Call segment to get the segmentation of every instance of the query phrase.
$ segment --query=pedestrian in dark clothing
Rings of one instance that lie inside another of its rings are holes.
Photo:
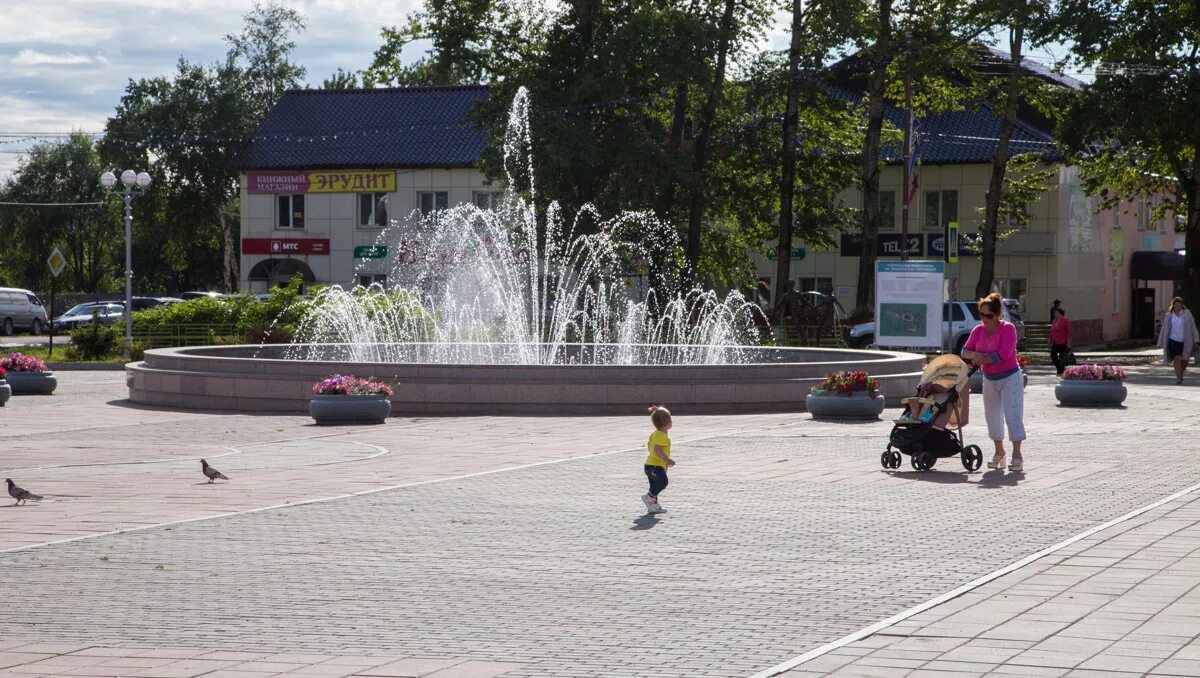
[[[1067,357],[1070,352],[1071,328],[1069,320],[1061,307],[1054,307],[1051,314],[1052,317],[1050,335],[1051,346],[1050,351],[1050,358],[1056,369],[1057,374],[1062,375],[1067,365]]]

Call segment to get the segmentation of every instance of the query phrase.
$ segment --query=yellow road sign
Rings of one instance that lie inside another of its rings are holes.
[[[47,262],[51,272],[54,277],[59,276],[64,269],[67,262],[65,257],[59,248],[56,246],[48,258]]]

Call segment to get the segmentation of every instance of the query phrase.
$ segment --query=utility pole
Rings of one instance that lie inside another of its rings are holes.
[[[913,117],[912,102],[912,44],[911,27],[906,32],[904,77],[905,97],[905,115],[903,145],[903,180],[902,192],[903,196],[901,240],[900,247],[900,257],[902,261],[907,261],[909,252],[909,224],[911,189],[911,167],[913,151],[912,146]]]

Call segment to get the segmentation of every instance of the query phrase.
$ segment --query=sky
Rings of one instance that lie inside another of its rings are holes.
[[[222,59],[228,48],[222,36],[240,31],[243,15],[254,5],[251,0],[0,0],[0,134],[84,131],[100,131],[118,103],[129,80],[172,74],[180,56],[194,62],[209,63]],[[340,68],[351,72],[367,66],[380,42],[380,28],[404,23],[405,16],[420,5],[420,0],[290,0],[287,4],[306,16],[309,28],[295,38],[293,61],[308,68],[308,82],[317,84]],[[12,137],[0,137],[0,180],[11,174],[28,142],[4,142]]]
[[[193,62],[211,63],[223,58],[228,48],[222,36],[240,31],[243,15],[253,7],[253,0],[0,0],[0,181],[11,175],[22,153],[32,143],[4,135],[102,131],[130,80],[171,75],[180,56]],[[366,67],[380,42],[381,27],[403,24],[406,16],[421,6],[421,0],[284,0],[307,19],[307,29],[295,37],[294,62],[307,67],[307,81],[316,86],[339,68],[352,72]],[[787,46],[787,16],[780,15],[768,32],[765,46],[776,49]],[[416,45],[406,57],[418,58],[421,47]]]

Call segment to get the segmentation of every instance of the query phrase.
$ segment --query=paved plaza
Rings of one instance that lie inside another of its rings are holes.
[[[376,427],[317,427],[305,416],[246,416],[130,407],[122,372],[63,372],[54,397],[16,397],[0,410],[0,471],[47,500],[0,510],[0,675],[254,678],[267,675],[488,677],[579,676],[723,676],[1200,675],[1200,465],[1195,458],[1199,388],[1175,385],[1163,367],[1133,367],[1125,408],[1077,409],[1057,406],[1051,373],[1035,372],[1025,397],[1029,441],[1026,473],[964,472],[957,460],[942,460],[931,473],[881,470],[879,461],[891,423],[829,423],[794,414],[691,417],[678,411],[672,436],[678,464],[662,500],[669,513],[650,517],[640,503],[648,416],[397,418]],[[988,450],[979,397],[965,437]],[[198,469],[202,456],[233,479],[208,485]]]

